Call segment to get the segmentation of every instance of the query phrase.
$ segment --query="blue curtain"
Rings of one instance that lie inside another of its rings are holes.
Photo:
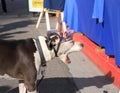
[[[105,47],[105,52],[107,55],[111,55],[115,56],[116,64],[118,66],[120,66],[120,0],[85,0],[66,0],[65,4],[64,13],[64,21],[68,24],[69,28],[74,30],[76,32],[81,32],[84,34],[91,40],[97,44],[102,47]],[[95,22],[97,17],[99,20],[99,24]],[[104,21],[104,28],[102,25],[103,19]],[[94,19],[93,17],[94,14]]]
[[[94,2],[94,6],[93,11],[92,18],[98,18],[99,20],[98,19],[99,23],[103,22],[103,18],[104,8],[104,0],[95,0]]]

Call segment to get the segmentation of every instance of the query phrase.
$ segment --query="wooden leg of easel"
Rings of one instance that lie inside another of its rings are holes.
[[[63,29],[63,32],[66,32],[67,30],[65,22],[63,20],[63,14],[64,16],[63,12],[61,12],[61,16]]]
[[[50,29],[50,24],[49,15],[47,11],[46,10],[45,15],[46,19],[47,31],[51,30]]]
[[[61,23],[63,24],[63,31],[66,32],[67,31],[66,24],[65,22]]]
[[[60,12],[56,12],[57,21],[56,28],[58,31],[62,31],[62,25],[61,20],[61,16]]]
[[[56,29],[57,31],[59,27],[59,23],[57,21],[56,25]]]
[[[40,12],[40,13],[36,26],[36,28],[38,28],[40,23],[43,16],[44,11]]]

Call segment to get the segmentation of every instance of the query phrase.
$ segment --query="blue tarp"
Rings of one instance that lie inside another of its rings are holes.
[[[104,20],[104,28],[101,23],[96,24],[96,19],[93,19],[92,17],[94,10],[94,8],[95,0],[70,0],[72,1],[67,0],[65,1],[64,16],[64,21],[68,24],[69,28],[74,30],[76,32],[82,32],[84,34],[91,40],[97,44],[102,47],[105,47],[105,51],[107,55],[111,55],[115,56],[116,63],[119,67],[120,65],[120,2],[119,0],[113,1],[115,0],[104,0],[104,12],[102,17]]]
[[[58,10],[63,11],[64,9],[65,0],[44,0],[44,8],[55,10]]]

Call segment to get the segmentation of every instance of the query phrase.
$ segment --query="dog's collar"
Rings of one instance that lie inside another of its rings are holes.
[[[61,42],[62,39],[60,37],[60,40],[57,47],[57,50],[54,45],[53,47],[54,51],[56,57],[58,57],[58,53]]]
[[[41,59],[41,66],[44,66],[42,67],[46,66],[46,62],[45,57],[42,50],[41,45],[40,41],[39,43],[39,38],[35,38],[38,49],[39,54]]]
[[[38,38],[37,38],[39,42],[41,45],[41,46],[45,60],[47,61],[51,60],[51,54],[47,46],[46,42],[46,38],[43,36],[38,36]],[[37,39],[33,39],[38,50],[39,52],[38,46],[36,40]],[[41,57],[40,53],[39,54]]]
[[[59,49],[62,39],[62,37],[61,37],[56,33],[51,33],[47,35],[46,40],[47,38],[46,42],[49,49],[52,50],[53,49],[56,57],[58,57],[58,53]],[[53,45],[51,45],[52,39],[49,37],[53,36],[53,38],[55,34],[56,35],[60,38],[60,42],[59,40],[57,47]]]

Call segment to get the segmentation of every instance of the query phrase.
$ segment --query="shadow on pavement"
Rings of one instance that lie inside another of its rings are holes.
[[[10,90],[11,87],[7,86],[0,86],[0,93],[5,93],[9,90]]]
[[[111,84],[114,80],[113,78],[113,81],[109,80],[106,76],[96,76],[96,77],[80,78],[56,78],[58,77],[54,78],[46,78],[41,81],[38,87],[38,92],[41,93],[75,93],[79,90],[86,87],[92,86],[96,86],[97,88],[101,88],[106,85]],[[4,87],[0,87],[0,93],[1,93],[2,90],[2,93],[18,93],[18,87],[14,88],[15,89],[10,90],[10,87],[6,86],[2,86]],[[77,81],[79,85],[76,87],[76,86],[73,81],[73,80]]]
[[[27,31],[18,31],[14,32],[11,30],[15,30],[20,28],[24,28],[30,25],[35,24],[33,20],[24,20],[16,22],[15,22],[3,25],[0,25],[0,39],[12,38],[13,37],[17,34],[23,34],[29,32]]]
[[[12,30],[19,28],[23,28],[28,26],[32,24],[36,24],[32,21],[34,20],[23,20],[21,21],[15,22],[3,25],[0,25],[0,33]]]
[[[27,31],[20,31],[18,32],[14,32],[8,33],[0,34],[0,39],[6,39],[14,37],[15,34],[23,34],[29,32]]]

